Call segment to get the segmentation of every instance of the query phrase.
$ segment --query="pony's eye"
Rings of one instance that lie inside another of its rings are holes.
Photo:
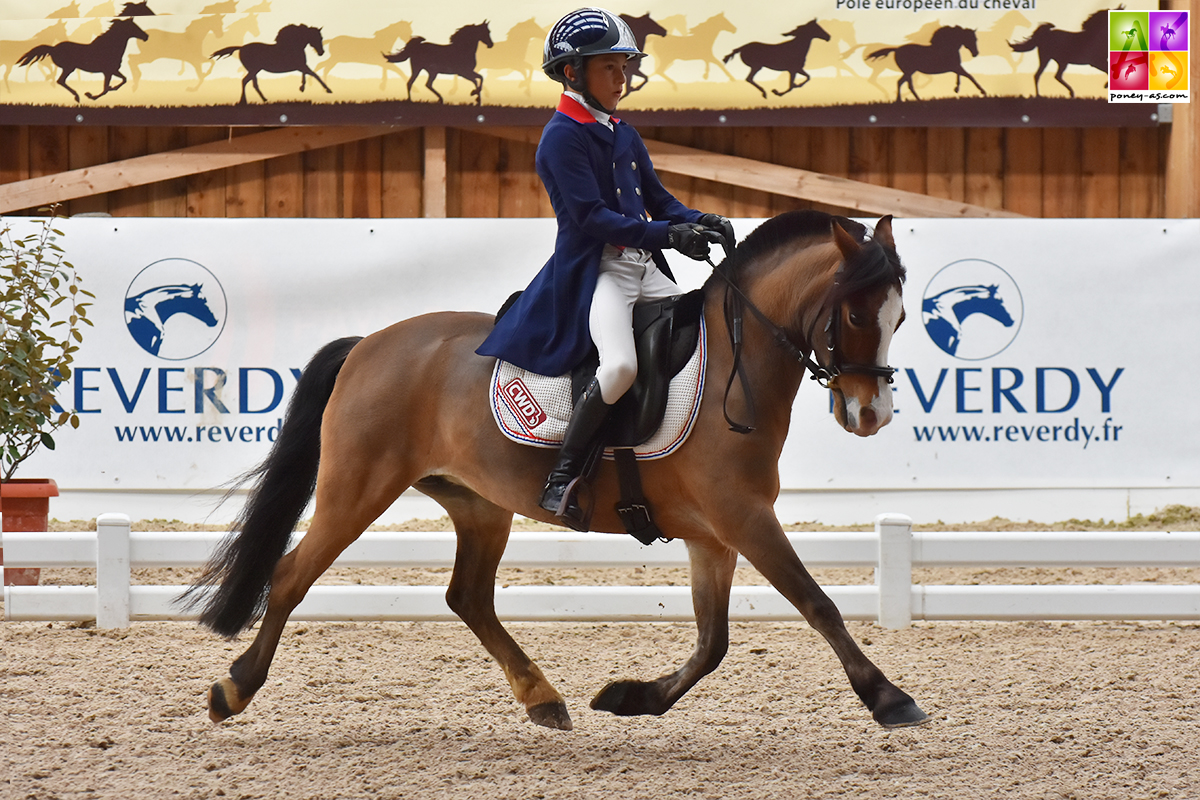
[[[852,311],[849,315],[849,320],[850,324],[856,327],[862,327],[865,323],[865,318],[857,312]]]

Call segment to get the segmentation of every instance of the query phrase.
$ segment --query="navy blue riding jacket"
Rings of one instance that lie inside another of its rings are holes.
[[[497,357],[538,374],[554,376],[568,372],[585,358],[592,343],[589,328],[589,312],[605,243],[651,250],[657,266],[674,279],[660,251],[667,246],[669,224],[698,221],[702,213],[684,206],[665,189],[655,173],[644,143],[633,127],[613,117],[613,130],[598,122],[584,106],[564,94],[553,117],[544,128],[536,156],[536,167],[548,193],[558,221],[555,251],[518,300],[499,321],[476,352],[481,355]]]

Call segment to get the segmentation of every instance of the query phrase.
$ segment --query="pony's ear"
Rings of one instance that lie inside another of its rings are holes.
[[[831,224],[835,242],[842,254],[844,259],[848,260],[854,257],[861,249],[861,246],[835,219]]]
[[[875,227],[874,234],[874,238],[882,244],[888,249],[895,250],[895,246],[892,229],[892,215],[886,215],[879,220]]]

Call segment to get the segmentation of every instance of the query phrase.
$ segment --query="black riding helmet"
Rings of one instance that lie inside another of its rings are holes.
[[[586,7],[568,13],[552,27],[545,41],[543,71],[552,79],[581,94],[590,105],[608,114],[614,112],[599,103],[587,89],[583,79],[584,59],[591,56],[613,53],[625,54],[629,58],[641,57],[646,54],[639,50],[633,33],[624,21],[609,11],[594,7]],[[572,64],[576,77],[575,81],[567,80],[563,68],[568,64]]]

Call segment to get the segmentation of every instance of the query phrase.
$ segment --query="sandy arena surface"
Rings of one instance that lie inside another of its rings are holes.
[[[1188,623],[1054,622],[936,622],[894,632],[863,621],[847,623],[869,656],[935,718],[923,727],[885,732],[858,702],[828,646],[804,623],[734,623],[727,660],[662,718],[618,718],[587,708],[592,695],[613,678],[654,678],[685,661],[695,642],[691,624],[511,624],[509,629],[566,697],[576,730],[552,732],[529,723],[500,672],[465,626],[455,623],[292,623],[285,634],[269,680],[245,713],[215,727],[206,718],[203,694],[248,642],[227,643],[188,623],[163,622],[114,631],[61,623],[0,623],[0,799],[79,798],[648,798],[937,797],[1074,798],[1086,800],[1200,796],[1200,624]],[[1198,582],[1197,570],[1031,571],[980,570],[917,576],[922,582]],[[501,582],[686,583],[682,570],[577,572],[551,575],[508,570]],[[347,571],[326,576],[327,582],[446,582],[445,571]],[[845,569],[817,575],[826,585],[870,579]],[[183,583],[182,570],[139,575],[141,582]],[[46,571],[49,582],[81,582],[61,571]],[[741,570],[739,583],[757,582],[752,570]]]

